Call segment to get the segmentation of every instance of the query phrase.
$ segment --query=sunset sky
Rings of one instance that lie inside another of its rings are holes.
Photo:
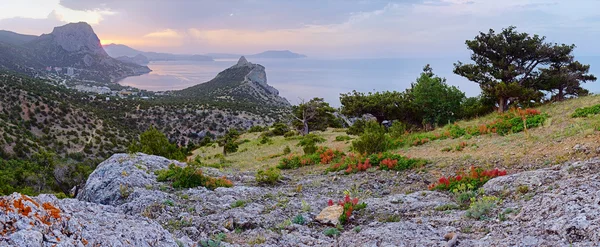
[[[576,54],[600,55],[597,41],[600,37],[600,1],[594,0],[402,0],[394,1],[368,0],[198,0],[0,0],[0,29],[35,35],[51,32],[53,27],[70,22],[84,21],[91,24],[103,43],[121,43],[141,50],[183,53],[210,53],[215,52],[248,54],[268,50],[280,50],[287,49],[314,57],[428,57],[451,56],[467,53],[464,41],[490,28],[499,29],[512,25],[518,26],[518,30],[547,36],[549,41],[577,45]]]

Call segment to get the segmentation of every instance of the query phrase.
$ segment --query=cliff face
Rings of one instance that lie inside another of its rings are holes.
[[[75,72],[73,76],[78,79],[89,80],[101,82],[113,82],[124,77],[138,75],[150,72],[149,67],[128,63],[124,63],[108,56],[102,47],[99,39],[89,24],[81,22],[67,24],[63,26],[54,28],[53,32],[34,38],[30,41],[20,45],[16,45],[6,44],[0,45],[0,52],[4,58],[0,60],[0,68],[15,70],[21,72],[32,72],[27,74],[41,74],[46,73],[46,67],[58,67],[58,73],[63,73],[62,68],[69,67],[74,68]]]

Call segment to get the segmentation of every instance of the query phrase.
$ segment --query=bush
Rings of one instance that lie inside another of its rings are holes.
[[[304,136],[302,138],[298,144],[296,145],[302,147],[305,154],[307,155],[315,153],[317,151],[317,147],[316,145],[317,143],[321,143],[325,141],[325,139],[317,135],[311,133]]]
[[[209,189],[214,189],[218,187],[232,187],[233,183],[224,177],[220,178],[213,178],[203,175],[201,170],[198,166],[194,165],[188,165],[184,167],[181,167],[174,164],[170,164],[167,170],[160,170],[156,172],[157,177],[157,181],[162,182],[172,182],[172,186],[175,188],[192,188],[196,187],[201,186],[205,187]]]
[[[389,135],[393,138],[398,138],[402,136],[406,133],[406,125],[401,122],[397,121],[393,121],[392,125],[388,130]]]
[[[170,143],[165,134],[164,134],[152,126],[150,128],[140,135],[139,140],[131,144],[128,150],[133,153],[137,152],[141,152],[146,154],[162,156],[169,159],[182,160],[186,159],[185,153],[174,144]]]
[[[300,225],[304,225],[306,222],[305,218],[300,214],[299,214],[293,218],[292,223]]]
[[[291,148],[288,146],[286,146],[283,150],[283,154],[286,155],[291,153]]]
[[[253,126],[250,128],[248,130],[249,133],[253,133],[262,132],[268,130],[268,128],[266,127],[260,126],[256,125],[258,126]]]
[[[371,154],[386,151],[388,147],[387,142],[385,135],[386,131],[385,128],[375,121],[371,121],[366,124],[365,129],[363,134],[357,139],[352,142],[352,146],[355,151],[359,153]]]
[[[290,129],[286,124],[282,123],[276,123],[271,126],[273,128],[270,132],[275,136],[282,136],[286,133],[290,131]]]
[[[272,144],[273,142],[271,138],[267,136],[262,136],[259,142],[259,143],[263,145],[266,144]]]
[[[292,154],[292,155],[282,158],[279,163],[277,167],[277,168],[282,169],[296,169],[300,167],[318,164],[320,160],[320,158],[318,154],[314,154],[301,156]]]
[[[385,170],[393,170],[400,171],[422,166],[427,164],[427,160],[419,159],[408,158],[401,155],[386,152],[384,153],[374,154],[370,155],[368,159],[375,165],[379,165],[380,169]]]
[[[367,121],[366,121],[362,119],[357,119],[348,129],[346,132],[349,135],[359,135],[363,133],[366,125]]]
[[[343,212],[339,219],[340,223],[343,224],[347,223],[351,216],[354,211],[358,211],[363,209],[367,207],[367,204],[363,202],[359,203],[359,198],[355,198],[351,199],[349,195],[345,195],[344,199],[339,201],[337,205],[343,206]],[[333,200],[330,199],[328,202],[328,206],[333,206],[334,204]]]
[[[497,205],[501,201],[497,197],[493,196],[484,196],[476,201],[475,198],[471,198],[471,202],[470,206],[465,215],[470,218],[478,219],[479,220],[483,220],[487,219],[490,213]]]
[[[335,141],[347,141],[353,139],[350,136],[346,135],[342,136],[336,136]]]
[[[595,105],[590,107],[585,107],[576,109],[574,113],[572,115],[573,118],[584,117],[600,114],[600,103],[599,105]]]
[[[274,167],[272,167],[266,170],[258,169],[256,177],[256,181],[261,184],[274,184],[278,182],[280,180],[281,176],[281,171]]]
[[[334,228],[329,228],[325,230],[324,230],[323,234],[326,236],[331,237],[336,237],[340,235],[341,233],[338,229]]]
[[[287,138],[293,137],[297,135],[297,132],[293,131],[289,131],[287,132],[283,135],[286,139]]]
[[[464,185],[474,190],[484,185],[488,181],[493,178],[500,176],[504,176],[508,173],[503,170],[494,169],[492,170],[485,170],[480,168],[476,168],[472,166],[468,173],[463,172],[459,172],[456,176],[447,178],[443,177],[439,178],[437,183],[434,183],[429,186],[429,190],[439,190],[452,191],[459,188]]]

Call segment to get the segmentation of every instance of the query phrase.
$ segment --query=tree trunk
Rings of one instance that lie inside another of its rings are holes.
[[[498,100],[498,112],[501,113],[505,112],[507,109],[508,99],[505,97],[499,97]]]
[[[304,131],[304,135],[305,135],[309,134],[309,130],[308,121],[306,120],[303,121]]]
[[[564,93],[563,88],[559,88],[558,90],[557,101],[563,101],[564,97]]]

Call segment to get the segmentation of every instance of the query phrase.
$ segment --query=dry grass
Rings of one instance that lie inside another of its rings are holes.
[[[430,174],[436,176],[443,174],[447,175],[459,169],[474,165],[490,168],[496,167],[507,169],[511,171],[528,170],[550,165],[562,163],[566,161],[582,159],[597,155],[595,150],[600,147],[600,132],[595,130],[600,126],[600,115],[588,118],[571,118],[571,114],[578,108],[600,104],[600,96],[588,96],[538,107],[543,113],[548,113],[550,118],[543,127],[532,129],[526,132],[501,136],[495,134],[465,138],[439,140],[430,142],[421,146],[397,149],[392,151],[406,156],[429,159],[433,163],[424,169]],[[259,133],[243,134],[241,138],[251,141],[240,145],[238,152],[226,156],[227,165],[222,166],[224,171],[252,171],[277,165],[281,157],[272,157],[283,153],[283,149],[287,146],[291,147],[292,153],[302,154],[301,148],[296,146],[298,139],[294,138],[272,137],[273,143],[259,145]],[[336,136],[347,135],[341,130],[330,129],[324,132],[315,132],[327,140],[321,145],[348,152],[351,141],[335,141]],[[222,152],[222,148],[215,145],[211,147],[204,147],[193,152],[193,156],[199,155],[203,157],[203,162],[209,164],[220,163],[219,159],[213,156]],[[471,120],[457,122],[461,127],[476,126],[492,121],[497,117],[496,113]],[[324,167],[305,167],[292,173],[305,174],[323,171]],[[577,143],[587,146],[591,152],[587,154],[573,152],[573,148]],[[463,141],[469,145],[459,152],[453,149]],[[441,150],[450,146],[454,151],[446,152]]]
[[[241,171],[255,171],[259,169],[264,169],[269,167],[276,166],[282,156],[272,157],[278,155],[283,155],[283,151],[286,146],[289,146],[292,152],[296,154],[303,154],[302,148],[296,146],[299,141],[298,137],[286,138],[281,136],[271,137],[273,143],[269,144],[260,144],[260,133],[246,133],[241,136],[240,140],[249,140],[250,142],[244,143],[239,146],[238,152],[229,154],[225,158],[227,164],[223,165],[224,170]],[[349,151],[350,141],[339,142],[334,140],[337,136],[346,135],[345,130],[328,129],[327,131],[321,132],[313,132],[327,140],[319,145],[325,146],[344,151]],[[222,148],[213,143],[213,146],[200,148],[193,152],[192,158],[198,155],[203,157],[202,162],[208,164],[216,164],[222,161],[214,156],[222,153]]]

